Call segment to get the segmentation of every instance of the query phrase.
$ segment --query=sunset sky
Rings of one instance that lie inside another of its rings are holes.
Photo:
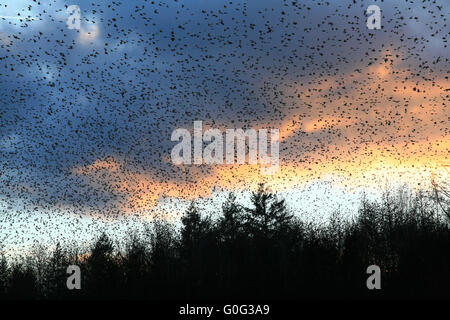
[[[449,25],[450,7],[446,0],[428,2],[395,0],[373,1],[180,1],[39,1],[14,0],[0,2],[0,242],[9,248],[51,241],[84,241],[96,236],[103,230],[123,235],[133,224],[129,221],[151,220],[155,214],[170,220],[177,219],[191,199],[204,198],[198,204],[213,213],[229,191],[242,192],[241,201],[262,182],[285,198],[290,209],[320,218],[335,210],[351,213],[357,209],[362,191],[375,198],[389,188],[405,185],[412,190],[429,188],[432,173],[448,180],[450,137]],[[223,130],[237,128],[276,128],[280,130],[280,167],[277,175],[262,176],[258,165],[173,165],[169,154],[175,143],[169,139],[175,128],[191,129],[196,120],[203,120],[204,126]],[[366,9],[372,3],[381,7],[381,31],[366,28]],[[81,30],[66,27],[67,15],[65,5],[78,5],[81,10]]]

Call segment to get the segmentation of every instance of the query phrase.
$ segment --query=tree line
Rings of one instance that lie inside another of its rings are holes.
[[[412,195],[400,190],[396,195],[385,194],[382,200],[370,201],[363,197],[358,212],[350,219],[344,219],[338,211],[330,217],[328,223],[322,224],[302,220],[298,215],[289,211],[284,200],[261,185],[251,196],[251,206],[247,207],[237,203],[235,194],[231,193],[215,219],[202,213],[193,201],[181,219],[181,227],[162,221],[153,221],[144,234],[131,233],[124,247],[119,248],[108,235],[102,233],[87,251],[58,244],[51,252],[33,254],[20,261],[10,261],[0,253],[0,299],[231,299],[375,298],[450,298],[450,234],[449,219],[442,213],[441,206],[429,194],[420,192]],[[78,265],[81,271],[81,290],[67,290],[66,281],[68,276],[66,272],[68,265]],[[381,268],[381,290],[368,290],[366,280],[369,276],[365,271],[370,264]]]

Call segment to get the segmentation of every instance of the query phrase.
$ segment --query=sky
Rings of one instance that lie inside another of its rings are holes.
[[[14,248],[49,241],[88,241],[102,231],[123,234],[135,224],[128,221],[150,221],[156,216],[175,221],[193,198],[206,210],[214,213],[230,190],[240,193],[242,202],[262,182],[286,199],[290,209],[319,219],[337,209],[350,214],[357,209],[362,192],[377,198],[383,191],[404,185],[413,190],[428,188],[433,174],[448,181],[449,149],[449,24],[450,8],[445,0],[425,1],[346,1],[203,1],[44,1],[2,0],[0,6],[0,242]],[[192,129],[198,119],[207,127],[223,130],[238,128],[276,128],[280,130],[280,166],[276,175],[262,176],[258,164],[173,165],[169,154],[175,143],[169,138],[176,128]],[[381,8],[381,30],[368,30],[366,10],[373,3]],[[69,4],[79,6],[81,14],[80,30],[68,29],[66,8]]]

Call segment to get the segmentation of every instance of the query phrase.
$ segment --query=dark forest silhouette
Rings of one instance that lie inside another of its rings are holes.
[[[234,195],[230,194],[218,218],[204,217],[193,201],[183,218],[181,230],[168,222],[154,221],[144,236],[131,233],[125,248],[120,250],[106,234],[101,235],[87,253],[58,244],[48,259],[43,255],[12,263],[0,255],[0,299],[217,299],[262,298],[285,299],[308,298],[403,298],[450,297],[450,235],[449,220],[439,208],[443,205],[427,194],[421,193],[411,196],[401,190],[395,196],[386,194],[379,203],[362,199],[358,214],[351,220],[344,220],[339,213],[332,215],[328,224],[321,225],[304,221],[287,210],[285,202],[262,186],[251,196],[252,207],[246,208],[237,203]],[[82,290],[67,290],[66,285],[66,267],[72,264],[80,265],[82,278]],[[382,290],[368,290],[366,286],[366,268],[373,264],[380,266]]]

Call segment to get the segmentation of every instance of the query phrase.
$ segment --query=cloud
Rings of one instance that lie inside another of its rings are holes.
[[[88,29],[83,26],[82,25],[80,30],[78,38],[79,42],[83,45],[94,43],[99,39],[100,35],[100,29],[98,25],[96,24],[91,24]]]
[[[315,77],[305,86],[288,86],[284,96],[298,97],[289,103],[312,107],[294,109],[278,124],[261,122],[252,124],[252,128],[276,127],[280,128],[281,148],[280,170],[277,174],[269,177],[261,176],[257,165],[180,166],[175,180],[166,175],[162,180],[152,171],[130,169],[125,161],[114,159],[106,162],[101,159],[86,167],[77,169],[77,174],[87,175],[91,181],[98,184],[106,183],[123,196],[123,210],[130,212],[137,209],[148,210],[156,206],[161,196],[185,199],[210,196],[214,186],[226,190],[254,190],[259,182],[265,182],[274,190],[279,191],[300,188],[310,181],[331,176],[334,183],[349,191],[361,188],[381,189],[391,180],[400,185],[405,184],[414,189],[429,187],[432,174],[442,166],[449,163],[448,152],[450,145],[446,107],[443,101],[448,95],[449,81],[443,77],[428,79],[419,78],[410,69],[403,67],[400,53],[385,51],[378,56],[377,62],[364,67],[355,66],[353,70],[331,77]],[[221,123],[216,127],[223,130],[229,123]]]
[[[448,159],[448,114],[445,103],[448,99],[447,51],[440,51],[423,39],[415,40],[409,26],[403,28],[397,16],[407,4],[389,5],[383,12],[393,15],[382,32],[369,34],[358,26],[364,25],[359,5],[344,10],[346,0],[319,6],[313,1],[291,6],[287,11],[266,0],[255,5],[269,8],[263,20],[256,7],[246,13],[256,22],[254,27],[241,24],[242,4],[236,2],[227,9],[215,3],[185,5],[187,14],[176,4],[169,5],[156,14],[150,5],[133,13],[128,5],[111,5],[111,10],[99,10],[102,4],[82,5],[82,31],[66,29],[64,5],[39,7],[33,6],[31,13],[42,18],[43,28],[36,28],[34,22],[23,28],[18,22],[14,28],[1,21],[2,65],[5,69],[0,76],[2,83],[2,141],[8,141],[10,132],[16,132],[21,141],[7,142],[8,149],[16,152],[0,154],[6,193],[42,204],[78,206],[80,210],[119,208],[125,212],[142,211],[156,207],[167,196],[187,201],[198,196],[208,197],[215,186],[228,190],[251,189],[264,180],[276,190],[295,188],[309,181],[332,175],[336,182],[351,187],[381,183],[388,176],[414,185],[418,181],[426,181],[428,173]],[[170,161],[170,132],[175,128],[194,122],[202,119],[206,125],[223,130],[227,128],[280,128],[281,172],[269,179],[260,175],[258,166],[248,165],[194,166],[174,167]],[[220,24],[208,11],[217,9],[229,12]],[[4,14],[13,16],[28,8],[19,0],[17,6]],[[423,29],[424,39],[444,35],[443,31]],[[422,10],[424,23],[434,21],[430,13]],[[306,13],[304,6],[311,6],[310,15]],[[177,17],[177,26],[173,25],[172,17]],[[309,29],[319,21],[321,26]],[[281,10],[286,11],[281,22]]]

